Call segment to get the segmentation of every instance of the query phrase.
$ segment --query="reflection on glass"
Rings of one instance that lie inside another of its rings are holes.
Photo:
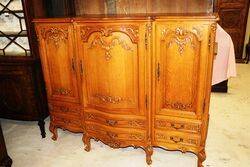
[[[0,56],[30,56],[30,51],[29,42],[27,36],[26,25],[21,0],[0,0]]]

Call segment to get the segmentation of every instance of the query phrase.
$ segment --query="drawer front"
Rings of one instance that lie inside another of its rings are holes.
[[[64,104],[66,103],[62,104],[54,103],[49,103],[49,111],[52,113],[57,114],[55,113],[62,114],[73,116],[80,117],[81,115],[81,110],[80,106],[74,105]]]
[[[66,115],[55,114],[51,113],[51,120],[54,125],[60,128],[65,129],[76,132],[82,132],[83,130],[81,122],[81,118],[80,117],[64,116]]]
[[[177,118],[170,117],[167,117],[163,118],[156,118],[155,121],[155,128],[159,129],[170,130],[176,130],[184,132],[193,133],[200,133],[201,129],[201,122],[197,120],[192,120]]]
[[[146,127],[146,121],[145,119],[137,118],[136,119],[133,115],[133,118],[131,118],[124,116],[114,116],[103,114],[91,112],[89,112],[84,114],[85,116],[85,121],[88,122],[92,122],[101,124],[106,126],[113,127],[128,128],[141,129],[145,129]]]
[[[161,142],[173,144],[186,145],[184,146],[198,147],[200,145],[201,137],[198,135],[186,133],[177,132],[167,131],[160,131],[156,130],[155,135],[155,141],[157,142]]]
[[[107,138],[110,140],[114,141],[118,140],[135,141],[145,141],[146,139],[146,131],[138,130],[132,130],[121,128],[112,128],[105,126],[98,125],[93,123],[86,123],[86,129],[89,134],[92,134],[98,138]]]

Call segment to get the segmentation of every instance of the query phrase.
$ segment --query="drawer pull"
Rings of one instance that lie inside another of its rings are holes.
[[[117,123],[117,121],[113,120],[106,120],[106,123],[111,126],[115,126]]]
[[[176,143],[183,142],[183,138],[175,137],[170,137],[170,141],[171,140]]]
[[[179,129],[183,129],[184,128],[184,124],[177,124],[171,123],[171,127],[177,130]]]

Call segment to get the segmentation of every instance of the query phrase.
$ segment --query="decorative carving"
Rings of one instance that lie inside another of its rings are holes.
[[[200,41],[202,40],[202,34],[200,29],[202,28],[198,27],[192,27],[194,28],[190,31],[187,30],[180,27],[177,27],[174,31],[169,29],[163,29],[161,33],[162,35],[162,40],[169,34],[173,34],[167,44],[167,48],[171,47],[174,44],[172,43],[176,43],[178,46],[178,50],[180,55],[182,55],[184,51],[184,49],[187,44],[191,44],[191,45],[194,50],[196,46],[194,42],[194,37],[195,35],[199,42]]]
[[[113,132],[106,132],[107,136],[112,139],[114,139],[118,137],[118,134],[117,134]]]
[[[131,120],[129,121],[128,122],[129,126],[136,127],[145,127],[145,121],[141,120]]]
[[[141,140],[139,141],[144,140],[145,140],[145,136],[142,134],[137,133],[135,134],[134,132],[133,134],[129,134],[129,139],[134,140]]]
[[[210,29],[214,32],[216,32],[217,27],[217,23],[212,23],[210,27]]]
[[[110,126],[115,126],[117,123],[117,121],[115,120],[106,120],[106,123]]]
[[[118,97],[111,96],[98,94],[95,94],[93,97],[98,99],[103,102],[108,103],[116,104],[121,103],[125,101],[130,102],[130,104],[132,100],[128,98]]]
[[[107,145],[113,148],[120,148],[120,144],[121,145],[119,142],[111,140],[108,141],[104,143],[108,144]]]
[[[41,29],[41,34],[43,38],[43,39],[47,39],[45,38],[48,37],[48,40],[54,41],[53,42],[56,47],[59,47],[59,43],[62,41],[66,41],[68,38],[68,29],[65,29],[56,27],[52,27],[47,30],[44,29],[46,28]]]
[[[56,94],[64,95],[68,95],[72,94],[72,90],[70,90],[63,88],[58,88],[56,89],[55,89],[52,91]]]
[[[170,102],[166,100],[165,103],[165,104],[167,108],[171,108],[181,110],[190,111],[192,108],[193,104],[192,103],[186,104],[184,104],[180,102]]]
[[[122,32],[128,35],[133,43],[137,43],[139,39],[139,35],[138,37],[139,31],[139,27],[134,25],[120,25],[106,26],[96,25],[94,26],[83,26],[80,28],[81,38],[84,41],[82,42],[87,42],[88,39],[90,34],[91,34],[94,32],[100,32],[101,35],[107,37],[112,35],[114,31],[115,32]]]
[[[113,37],[111,41],[110,43],[109,41],[109,43],[104,40],[100,35],[97,35],[91,43],[89,47],[89,49],[91,49],[98,45],[102,47],[106,52],[105,53],[105,58],[108,62],[112,57],[111,52],[111,50],[114,46],[119,45],[124,49],[130,51],[132,51],[132,48],[128,46],[128,44],[123,40],[118,37]]]
[[[95,116],[94,115],[90,113],[86,113],[85,115],[87,116],[85,118],[90,120],[95,119]]]

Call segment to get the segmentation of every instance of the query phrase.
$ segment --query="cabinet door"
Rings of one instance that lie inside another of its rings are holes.
[[[189,21],[178,22],[169,20],[165,22],[156,22],[155,29],[156,38],[155,51],[156,59],[154,64],[155,74],[155,83],[156,87],[155,92],[155,97],[156,115],[163,115],[196,118],[202,114],[204,104],[205,94],[207,88],[205,83],[210,82],[207,80],[207,74],[210,67],[208,62],[212,61],[209,51],[209,45],[210,23],[195,21]]]
[[[65,23],[61,24],[54,24],[56,23],[50,24],[45,23],[37,25],[37,29],[40,43],[40,49],[42,64],[48,97],[49,100],[55,100],[73,102],[79,102],[78,81],[77,73],[76,58],[73,39],[74,41],[73,26],[70,24]]]
[[[112,113],[144,115],[145,101],[145,56],[144,52],[145,52],[144,38],[145,34],[145,28],[144,24],[130,23],[115,23],[100,22],[98,23],[79,23],[77,27],[77,34],[79,57],[81,56],[80,64],[81,64],[84,93],[84,103],[85,111],[102,111]]]

